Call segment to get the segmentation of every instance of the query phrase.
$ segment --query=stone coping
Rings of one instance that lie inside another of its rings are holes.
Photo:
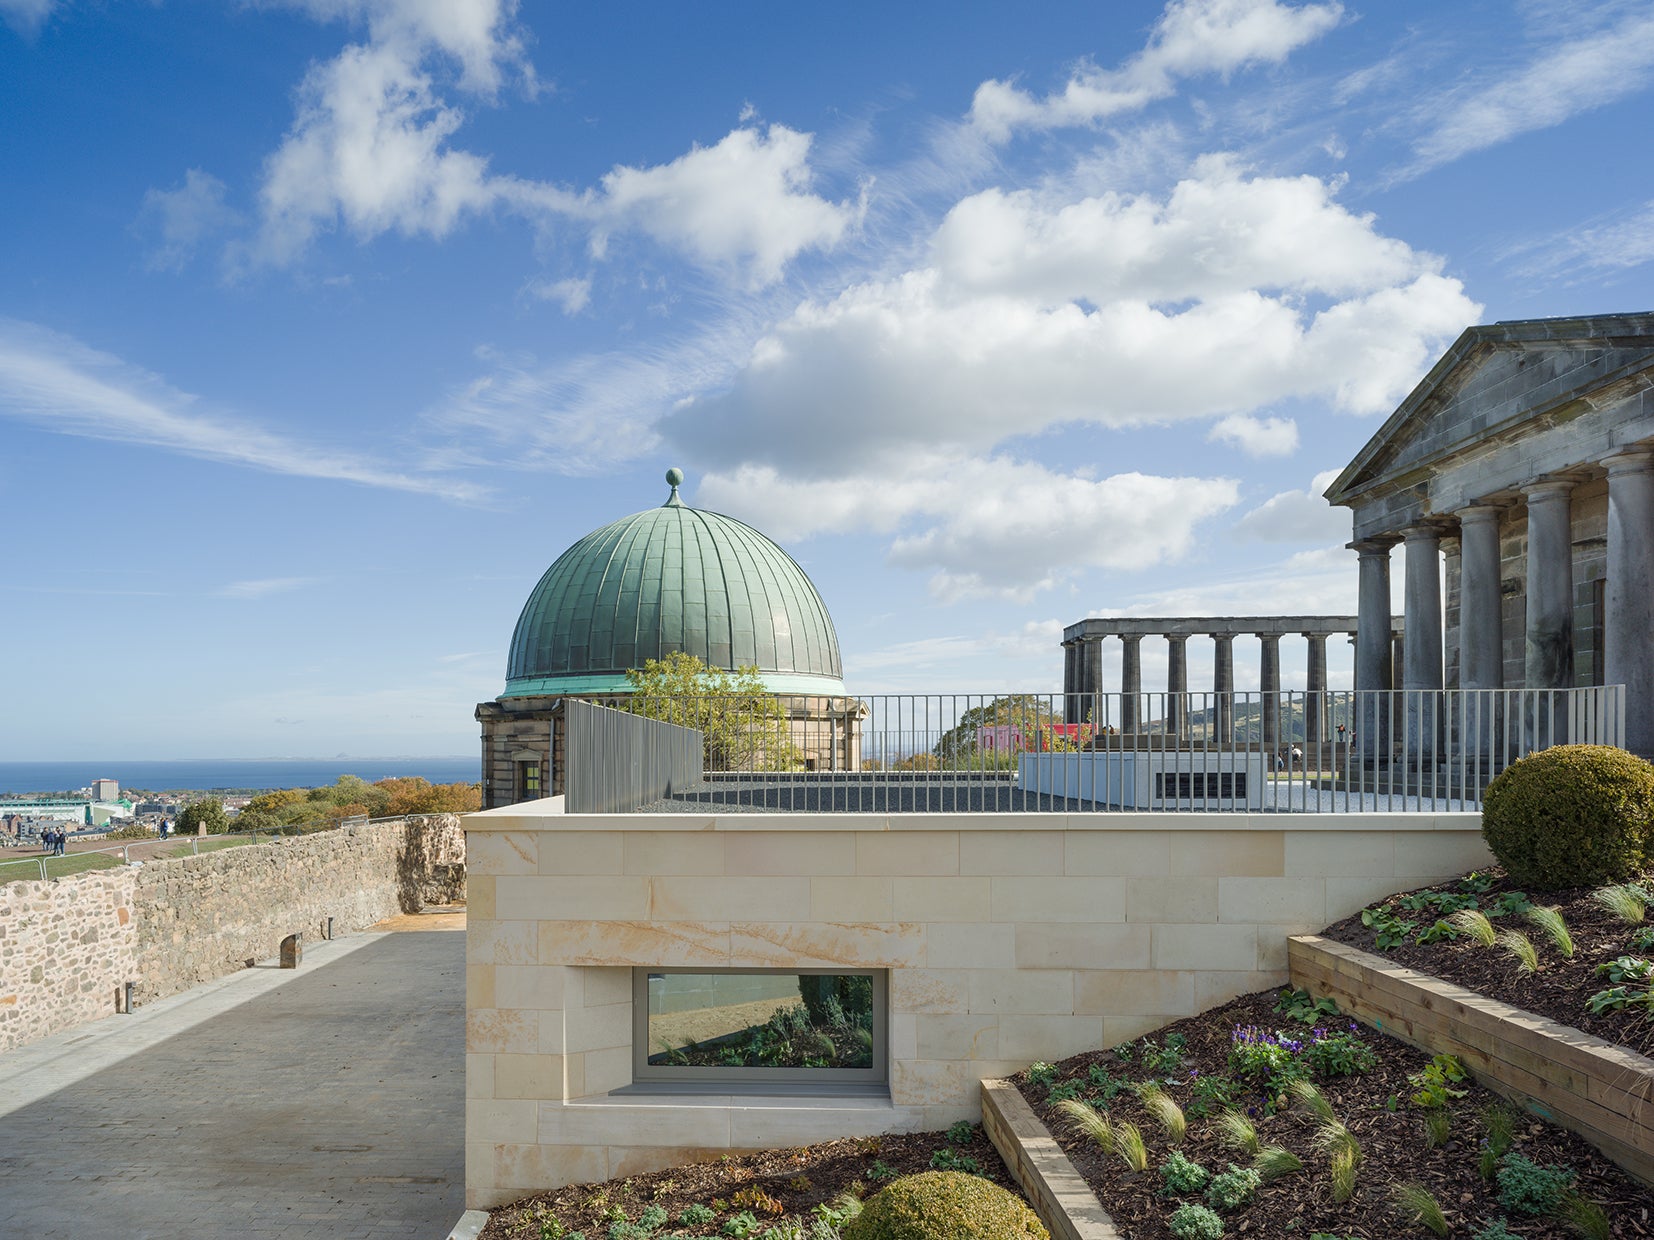
[[[772,832],[1099,831],[1131,832],[1198,831],[1406,831],[1421,832],[1481,830],[1481,812],[1255,811],[1243,812],[1135,811],[1023,813],[854,813],[618,814],[564,813],[562,796],[463,814],[462,825],[469,831],[567,832],[629,830],[657,832]]]
[[[985,1131],[1054,1240],[1124,1240],[1092,1190],[1014,1085],[1004,1079],[981,1081],[983,1122]]]
[[[1479,1083],[1515,1100],[1537,1114],[1584,1137],[1633,1177],[1654,1185],[1654,1060],[1601,1038],[1361,950],[1312,934],[1288,939],[1288,958],[1292,984],[1337,1001],[1340,1009],[1394,1037],[1432,1053],[1455,1054]]]

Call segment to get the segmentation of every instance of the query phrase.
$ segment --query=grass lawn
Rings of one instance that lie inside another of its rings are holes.
[[[46,858],[47,876],[54,879],[93,870],[113,868],[123,863],[119,853],[72,853],[63,856]],[[35,857],[13,858],[0,857],[0,882],[36,879],[40,877],[39,859]]]

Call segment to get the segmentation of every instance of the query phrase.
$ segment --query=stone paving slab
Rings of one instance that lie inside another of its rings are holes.
[[[354,1240],[443,1240],[463,1212],[464,943],[462,911],[437,930],[368,933],[329,943],[306,944],[302,968],[284,972],[271,963],[0,1056],[0,1237],[120,1237],[124,1240]]]

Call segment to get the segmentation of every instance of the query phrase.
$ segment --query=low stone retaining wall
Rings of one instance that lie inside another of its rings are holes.
[[[982,1126],[1054,1240],[1121,1240],[1119,1232],[1089,1186],[1013,1084],[1004,1080],[982,1080]]]
[[[331,916],[336,934],[359,930],[397,913],[463,898],[465,846],[457,815],[437,815],[355,827],[54,880],[0,883],[0,1052],[116,1012],[127,980],[133,982],[138,1003],[165,997],[275,955],[282,937],[294,933],[320,938]]]
[[[1455,1054],[1481,1083],[1586,1138],[1636,1179],[1654,1185],[1654,1060],[1592,1035],[1320,936],[1299,936],[1289,940],[1288,957],[1293,985],[1332,999],[1355,1018],[1429,1052]]]

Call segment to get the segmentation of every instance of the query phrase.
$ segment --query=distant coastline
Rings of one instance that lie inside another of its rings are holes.
[[[480,757],[475,755],[422,758],[242,759],[0,762],[0,796],[84,788],[97,778],[117,779],[122,787],[159,792],[179,790],[203,791],[311,787],[332,784],[342,775],[355,775],[370,782],[392,777],[422,777],[434,784],[480,781]]]

